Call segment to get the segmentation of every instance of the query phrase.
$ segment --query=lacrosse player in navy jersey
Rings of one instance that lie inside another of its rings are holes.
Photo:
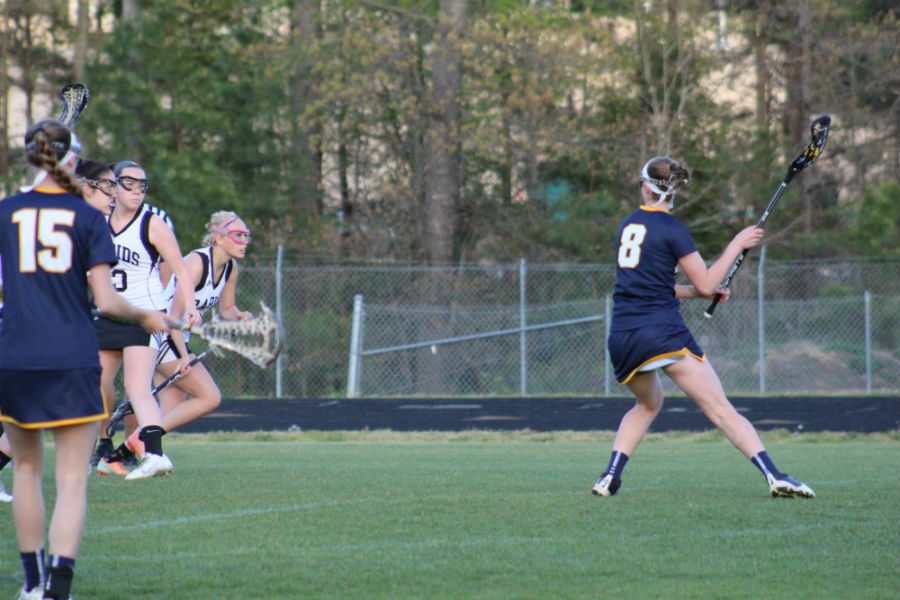
[[[11,462],[11,448],[9,442],[8,437],[3,430],[1,422],[0,425],[0,472]],[[0,480],[0,503],[11,503],[13,498],[8,492],[3,482]],[[2,294],[0,294],[0,322],[2,322]],[[2,290],[2,270],[0,270],[0,290]]]
[[[15,458],[13,512],[25,581],[18,598],[68,598],[86,517],[88,460],[100,421],[108,415],[100,390],[97,340],[92,324],[88,288],[92,291],[94,303],[102,313],[137,322],[148,332],[162,333],[169,328],[163,313],[138,309],[116,294],[111,283],[110,266],[117,261],[104,216],[85,202],[71,172],[78,153],[77,138],[60,122],[46,119],[30,127],[25,137],[27,161],[40,170],[33,184],[0,203],[0,252],[4,276],[5,317],[0,325],[0,413]],[[44,569],[44,504],[41,484],[44,428],[52,431],[55,443],[56,501],[49,530],[50,559]]]
[[[117,189],[117,184],[113,170],[107,164],[93,160],[80,160],[75,171],[76,176],[81,186],[81,191],[85,201],[108,217],[111,213],[115,200]]]
[[[115,205],[109,217],[108,232],[112,237],[118,261],[110,273],[115,289],[123,298],[142,308],[166,312],[167,306],[159,270],[160,261],[164,259],[183,282],[189,279],[175,236],[162,219],[145,207],[144,200],[148,187],[148,179],[143,167],[131,161],[124,161],[116,164],[113,170],[117,180],[117,192]],[[126,441],[128,449],[139,457],[140,465],[128,474],[115,471],[116,467],[124,471],[121,453],[112,452],[107,459],[98,461],[97,470],[102,474],[119,473],[131,480],[165,475],[173,471],[172,461],[163,453],[160,410],[151,392],[151,383],[156,361],[158,341],[132,325],[101,317],[94,321],[101,349],[102,378],[104,389],[111,389],[118,367],[123,366],[125,392],[134,406],[140,429]],[[199,324],[200,316],[194,305],[194,293],[191,285],[177,285],[176,292],[183,300],[185,309],[172,317],[183,318],[190,324]]]
[[[679,299],[729,294],[720,285],[732,264],[743,250],[757,246],[762,240],[763,230],[757,227],[748,227],[735,236],[718,259],[708,269],[696,248],[689,230],[670,214],[676,191],[689,180],[688,168],[669,157],[654,157],[641,170],[641,206],[624,220],[618,231],[615,249],[617,265],[613,312],[608,345],[617,380],[628,387],[635,396],[636,404],[624,416],[619,427],[608,466],[591,489],[594,495],[613,496],[620,487],[622,471],[661,409],[663,402],[662,386],[657,372],[660,368],[691,398],[738,449],[764,474],[772,496],[812,498],[815,494],[808,486],[781,472],[767,454],[755,429],[749,421],[737,412],[727,398],[717,375],[685,324],[679,312]],[[692,285],[675,285],[675,273],[679,267]]]

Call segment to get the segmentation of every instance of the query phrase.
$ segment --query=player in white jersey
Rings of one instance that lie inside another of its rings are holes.
[[[166,311],[167,305],[159,272],[160,261],[165,260],[172,271],[186,281],[189,277],[174,234],[158,216],[146,209],[143,202],[148,186],[148,180],[143,167],[131,161],[117,163],[114,170],[118,186],[115,205],[109,219],[109,227],[118,260],[111,272],[113,284],[119,294],[141,308]],[[126,479],[138,479],[166,474],[172,471],[172,463],[162,452],[161,414],[150,387],[157,352],[153,337],[136,331],[134,327],[99,317],[96,322],[101,351],[102,378],[106,389],[110,388],[120,366],[124,366],[124,385],[126,394],[134,407],[140,429],[137,436],[129,440],[129,447],[141,460],[139,466],[127,475]],[[190,324],[200,323],[200,316],[195,306],[193,288],[188,285],[176,285],[176,294],[185,309],[170,313],[175,318],[182,318]]]
[[[115,204],[117,183],[114,171],[116,164],[111,165],[89,160],[80,162],[76,173],[82,183],[82,191],[86,200],[108,216]],[[101,475],[128,475],[128,470],[122,461],[111,462],[107,461],[114,451],[113,443],[107,432],[107,422],[101,424],[101,433],[91,461],[91,467],[96,469]],[[163,209],[144,202],[142,210],[146,213],[152,213],[161,219],[171,231],[175,233],[174,222],[168,213]],[[115,381],[116,372],[109,371],[103,379],[103,392],[112,404],[116,394]],[[107,362],[114,362],[110,353],[116,353],[121,357],[122,340],[117,334],[112,341],[104,337]],[[162,259],[158,265],[160,277],[167,280],[171,277],[171,271]],[[137,421],[132,414],[126,418],[126,435],[137,429]],[[116,332],[107,332],[110,336]]]
[[[237,259],[244,258],[250,239],[250,230],[234,212],[220,211],[213,214],[206,227],[208,232],[203,241],[203,246],[184,258],[194,289],[196,307],[205,316],[217,308],[219,319],[238,320],[252,317],[251,313],[239,309],[235,302],[238,273]],[[221,393],[203,363],[197,363],[180,379],[159,394],[163,430],[170,431],[215,410],[221,402]],[[183,368],[185,358],[189,360],[194,358],[187,346],[187,335],[174,330],[165,340],[160,350],[157,369],[158,378],[167,378]],[[172,311],[177,312],[182,305],[180,299],[173,294]],[[173,292],[177,276],[169,281],[167,289]]]
[[[169,214],[163,209],[159,207],[144,203],[144,209],[158,216],[169,228],[175,234],[175,228],[174,223]]]

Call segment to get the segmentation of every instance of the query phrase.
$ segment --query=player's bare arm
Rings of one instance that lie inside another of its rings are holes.
[[[174,317],[183,316],[186,322],[192,325],[197,324],[202,320],[196,308],[193,287],[190,283],[192,279],[183,259],[178,244],[177,240],[172,232],[159,217],[154,215],[150,220],[149,233],[150,241],[157,250],[164,261],[168,264],[176,278],[176,296],[180,296],[184,304],[183,313],[172,312]]]
[[[697,295],[708,298],[714,296],[732,264],[744,249],[755,247],[762,241],[763,230],[755,226],[751,226],[738,233],[725,249],[719,258],[708,269],[699,252],[693,252],[679,259],[679,266],[694,288]]]
[[[224,285],[219,301],[219,313],[221,317],[226,320],[242,320],[252,318],[252,314],[248,311],[241,311],[236,305],[235,294],[238,276],[238,266],[235,261],[233,264],[231,275]]]
[[[92,267],[88,274],[88,278],[93,294],[95,304],[100,312],[124,320],[138,322],[148,333],[160,333],[169,330],[169,323],[165,315],[159,312],[140,309],[131,304],[119,295],[113,287],[110,272],[110,266],[106,264],[100,264]]]

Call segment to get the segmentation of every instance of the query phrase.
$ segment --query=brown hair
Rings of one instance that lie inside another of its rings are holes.
[[[669,192],[674,192],[679,188],[687,184],[690,179],[690,172],[686,165],[681,162],[669,157],[657,157],[650,159],[643,170],[650,179],[645,179],[642,172],[642,178]]]
[[[73,134],[63,123],[50,119],[38,122],[26,132],[25,141],[27,160],[30,164],[45,171],[68,192],[81,197],[82,195],[80,187],[72,172],[67,167],[60,163],[72,146]]]
[[[85,179],[95,180],[102,175],[108,173],[114,175],[113,170],[105,163],[93,160],[80,160],[75,171],[76,176]]]

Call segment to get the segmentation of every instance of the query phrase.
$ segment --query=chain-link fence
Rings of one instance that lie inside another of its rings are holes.
[[[240,306],[251,308],[261,300],[280,311],[287,333],[287,347],[276,366],[263,371],[231,355],[207,360],[226,397],[392,396],[409,395],[624,394],[607,367],[605,340],[614,276],[613,265],[501,264],[442,267],[417,266],[306,266],[273,259],[243,264],[238,292]],[[732,286],[734,298],[720,307],[711,321],[701,317],[707,301],[683,301],[682,314],[730,393],[847,392],[900,391],[900,360],[895,355],[900,333],[900,260],[765,261],[763,254],[745,264]],[[354,300],[359,299],[354,340]]]

